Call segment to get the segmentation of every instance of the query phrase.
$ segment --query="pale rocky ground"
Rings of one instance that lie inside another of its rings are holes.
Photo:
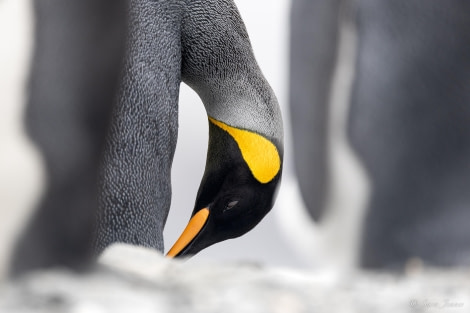
[[[173,313],[199,312],[250,313],[311,313],[315,312],[358,313],[366,312],[383,313],[429,312],[456,313],[470,312],[470,271],[439,272],[434,270],[418,271],[401,277],[376,273],[363,273],[335,276],[313,271],[303,271],[250,264],[224,263],[198,264],[170,261],[153,252],[124,246],[117,246],[103,256],[99,268],[89,273],[80,275],[60,270],[34,274],[2,287],[0,291],[0,312],[17,313],[103,313],[146,312]]]

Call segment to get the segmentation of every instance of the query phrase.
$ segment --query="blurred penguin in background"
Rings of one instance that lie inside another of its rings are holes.
[[[92,237],[99,191],[97,181],[99,165],[113,105],[119,82],[119,76],[125,48],[127,21],[127,0],[85,0],[81,1],[37,0],[34,4],[35,24],[34,31],[35,43],[29,81],[28,96],[25,117],[27,132],[42,154],[47,179],[45,191],[31,219],[17,243],[11,262],[11,274],[18,274],[28,270],[56,266],[65,266],[78,269],[88,265],[93,256]]]
[[[129,5],[124,1],[93,0],[67,2],[38,0],[35,4],[36,16],[36,42],[31,78],[27,121],[30,134],[44,155],[48,178],[46,191],[39,207],[18,243],[12,262],[12,274],[53,266],[66,266],[79,269],[88,266],[94,255],[113,243],[122,242],[151,248],[163,252],[163,230],[170,207],[171,191],[171,167],[177,140],[179,87],[182,80],[201,96],[208,115],[209,129],[209,145],[205,171],[188,227],[167,255],[174,257],[190,256],[215,243],[242,235],[256,226],[271,209],[282,172],[283,132],[280,110],[275,95],[257,65],[244,24],[232,0],[187,1],[183,0],[131,0]]]
[[[293,0],[291,15],[290,92],[290,110],[296,178],[286,185],[281,195],[282,205],[292,211],[285,210],[284,216],[297,215],[297,225],[304,225],[304,231],[291,230],[302,251],[308,253],[314,264],[358,266],[369,269],[403,270],[414,259],[431,266],[470,266],[470,83],[470,3],[463,1],[357,0],[353,1]],[[293,204],[289,205],[289,196],[293,196],[292,201],[306,211],[294,213]]]

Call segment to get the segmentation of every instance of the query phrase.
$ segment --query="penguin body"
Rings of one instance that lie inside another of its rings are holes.
[[[114,101],[119,84],[119,75],[125,48],[127,21],[126,16],[127,0],[87,0],[81,1],[39,0],[33,2],[35,18],[34,37],[35,42],[30,72],[25,117],[26,131],[42,155],[46,177],[44,192],[31,218],[15,246],[10,266],[10,274],[15,275],[28,270],[56,266],[65,266],[77,269],[89,264],[92,257],[92,237],[98,194],[97,174]]]
[[[462,2],[374,1],[361,0],[337,2],[313,1],[318,8],[322,6],[330,19],[324,32],[311,40],[305,40],[307,46],[316,44],[317,50],[307,54],[301,43],[292,46],[292,58],[291,103],[295,161],[303,198],[313,217],[321,223],[326,206],[322,198],[331,193],[329,156],[323,156],[329,145],[324,134],[329,128],[315,121],[325,115],[329,122],[328,107],[330,99],[315,90],[304,88],[310,83],[326,77],[328,83],[337,64],[320,60],[330,60],[332,55],[338,55],[335,33],[339,32],[341,9],[352,4],[356,45],[351,90],[348,100],[349,105],[345,130],[349,145],[366,174],[370,191],[367,201],[358,248],[359,265],[366,268],[403,269],[411,258],[420,258],[425,264],[437,266],[457,266],[470,264],[470,232],[466,224],[470,217],[470,194],[466,191],[470,180],[468,162],[470,145],[468,104],[470,99],[470,89],[466,83],[470,67],[468,58],[470,21],[468,5]],[[307,1],[294,1],[293,17],[307,11]],[[305,131],[314,132],[320,139],[314,138],[311,149],[304,149],[303,142],[308,142]],[[306,35],[318,28],[319,20],[314,18],[312,24],[302,31]],[[292,29],[299,34],[301,20],[292,18]],[[300,67],[302,63],[310,72],[304,75],[308,81],[302,81]],[[305,66],[306,62],[320,63],[324,66]],[[327,113],[314,116],[312,110]],[[346,205],[340,208],[343,212],[351,209]],[[311,196],[319,194],[318,199],[311,200]],[[316,10],[316,18],[322,10]]]
[[[129,12],[129,33],[122,81],[114,111],[104,155],[101,185],[100,209],[98,215],[96,245],[99,252],[113,242],[123,242],[151,247],[163,251],[163,230],[170,206],[171,192],[171,166],[177,140],[178,118],[178,97],[181,78],[181,28],[183,16],[184,1],[149,1],[131,0]]]
[[[170,207],[171,191],[171,165],[176,145],[178,124],[178,96],[180,82],[184,81],[199,94],[207,111],[211,130],[207,165],[193,215],[204,217],[198,232],[178,251],[177,255],[191,255],[216,242],[242,235],[256,225],[272,207],[276,188],[282,171],[282,122],[276,98],[255,61],[247,33],[234,2],[229,0],[192,1],[176,0],[130,0],[126,56],[123,63],[121,83],[113,110],[100,173],[100,200],[93,246],[98,253],[114,242],[123,242],[153,248],[163,252],[163,230]],[[261,150],[252,142],[262,142],[271,149]],[[268,164],[273,160],[274,166]]]
[[[253,56],[247,33],[233,1],[131,1],[130,43],[124,71],[125,75],[105,156],[102,201],[98,227],[97,246],[101,249],[116,241],[151,247],[163,251],[163,229],[170,206],[171,192],[170,170],[176,144],[177,134],[178,91],[180,82],[184,81],[198,93],[204,104],[209,118],[221,121],[234,128],[250,130],[276,141],[278,148],[282,143],[282,120],[275,96],[260,71]],[[219,149],[216,144],[209,144],[208,168],[221,161],[227,168],[239,152],[234,150],[225,155],[217,153],[215,158],[210,151]],[[225,170],[216,175],[222,176],[230,173]],[[223,182],[224,177],[218,177],[218,183]],[[223,145],[224,139],[217,143]],[[149,48],[141,49],[145,44]]]
[[[420,258],[427,264],[438,266],[470,265],[470,228],[466,225],[470,218],[470,194],[467,189],[470,183],[470,171],[468,160],[470,156],[470,87],[467,82],[470,71],[470,61],[466,56],[470,51],[470,8],[467,2],[451,1],[445,2],[429,1],[424,5],[416,1],[359,1],[358,14],[359,45],[356,81],[352,99],[349,125],[351,142],[369,172],[372,185],[374,190],[367,210],[362,246],[361,265],[365,267],[401,267],[409,258]]]

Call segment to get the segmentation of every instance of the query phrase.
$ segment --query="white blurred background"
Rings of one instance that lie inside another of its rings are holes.
[[[24,104],[24,90],[31,43],[31,16],[29,0],[0,0],[0,269],[3,268],[11,246],[13,236],[19,231],[21,223],[28,215],[33,203],[40,191],[42,173],[39,159],[23,133],[21,122],[21,111]],[[191,214],[200,180],[204,169],[207,144],[207,118],[202,104],[196,94],[182,83],[180,101],[179,138],[173,165],[173,191],[172,204],[165,231],[165,243],[167,251],[184,228]],[[270,1],[266,0],[235,0],[247,27],[256,57],[262,70],[275,92],[283,110],[286,136],[285,176],[290,174],[288,121],[286,109],[287,91],[288,24],[289,0]],[[202,262],[206,260],[222,260],[256,262],[272,265],[297,267],[307,265],[296,256],[283,236],[276,213],[276,206],[272,213],[267,216],[258,227],[242,237],[220,243],[207,249],[194,258],[189,262]]]

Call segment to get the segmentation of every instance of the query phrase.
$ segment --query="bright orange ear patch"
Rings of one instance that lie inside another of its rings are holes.
[[[255,178],[262,183],[269,183],[277,174],[281,167],[281,162],[279,153],[275,145],[270,141],[261,135],[245,130],[243,130],[233,127],[209,117],[210,122],[211,122],[227,132],[232,136],[237,143],[244,160],[247,164]]]

